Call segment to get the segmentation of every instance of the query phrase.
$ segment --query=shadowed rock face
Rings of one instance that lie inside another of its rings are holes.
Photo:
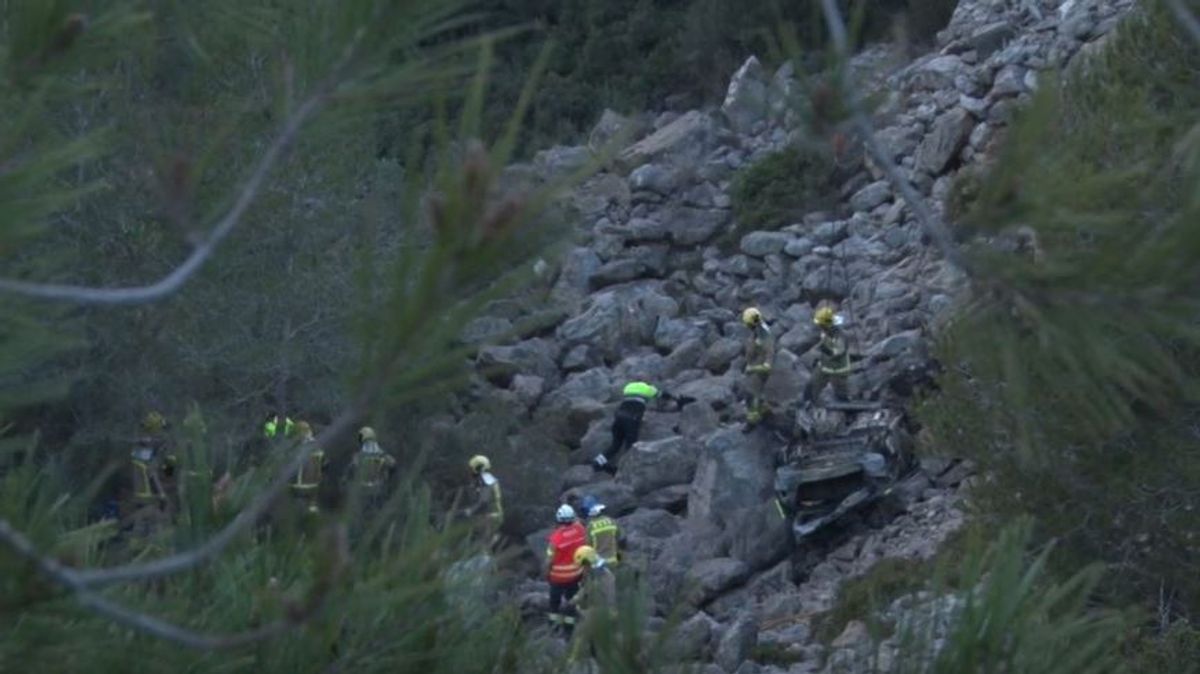
[[[512,172],[544,181],[583,161],[589,152],[627,127],[632,135],[608,167],[563,199],[577,238],[542,286],[471,325],[463,341],[479,345],[468,409],[483,401],[518,420],[510,437],[489,438],[508,453],[495,467],[514,518],[506,527],[538,555],[559,498],[599,497],[624,530],[628,564],[642,569],[661,616],[680,603],[690,615],[675,638],[681,662],[709,662],[711,671],[785,671],[748,661],[755,643],[771,644],[797,660],[789,672],[816,672],[824,654],[802,618],[829,606],[841,581],[888,557],[928,557],[962,521],[955,487],[971,480],[971,466],[930,460],[896,483],[887,499],[837,521],[836,532],[800,542],[774,503],[779,478],[792,481],[790,494],[847,480],[848,491],[824,499],[836,508],[878,469],[865,454],[883,455],[885,472],[894,466],[878,441],[865,448],[812,447],[804,461],[777,460],[787,436],[808,422],[797,413],[814,364],[812,314],[821,300],[839,301],[857,366],[849,381],[856,396],[897,405],[932,380],[928,329],[952,312],[965,280],[926,246],[920,225],[878,165],[849,153],[838,205],[822,212],[796,213],[792,224],[723,241],[735,226],[729,185],[738,171],[799,137],[798,119],[781,102],[801,87],[790,67],[770,74],[753,58],[734,74],[720,110],[628,119],[608,111],[590,137],[592,148],[555,148]],[[887,156],[938,211],[955,174],[985,161],[1012,115],[1038,85],[1038,71],[1074,64],[1128,10],[1130,0],[1071,0],[1039,17],[1023,4],[962,0],[933,52],[899,65],[886,47],[870,47],[853,60],[857,79],[882,92],[877,137]],[[769,426],[743,434],[745,329],[737,317],[751,303],[764,311],[779,353],[764,393],[775,413]],[[687,401],[685,406],[651,403],[637,444],[623,451],[615,480],[586,464],[610,443],[612,416],[624,382],[641,378]],[[827,436],[853,429],[858,414],[837,413]],[[548,323],[522,333],[522,319],[535,314],[552,316]],[[852,651],[861,640],[850,633],[834,651]],[[534,580],[523,597],[545,590]]]

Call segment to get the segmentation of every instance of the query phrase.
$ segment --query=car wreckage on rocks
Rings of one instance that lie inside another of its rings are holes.
[[[913,453],[913,430],[903,408],[876,401],[833,403],[819,407],[804,409],[797,413],[794,439],[779,451],[774,488],[778,506],[783,516],[791,520],[795,541],[803,540],[886,497],[892,486],[911,472],[916,465]]]

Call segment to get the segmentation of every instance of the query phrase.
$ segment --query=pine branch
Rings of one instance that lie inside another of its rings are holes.
[[[49,284],[0,278],[0,291],[40,299],[90,305],[126,305],[147,303],[160,300],[176,292],[203,267],[223,240],[234,230],[257,197],[267,176],[283,154],[294,142],[305,123],[328,103],[330,94],[339,82],[343,71],[352,59],[365,31],[360,29],[325,82],[289,116],[277,136],[259,160],[257,165],[240,191],[232,207],[197,246],[186,260],[161,279],[149,285],[111,288],[102,288],[65,284]]]
[[[303,612],[291,613],[285,618],[247,631],[225,634],[202,633],[182,627],[112,601],[91,590],[80,580],[78,572],[40,553],[29,539],[6,520],[0,519],[0,541],[33,564],[42,575],[71,591],[79,604],[99,615],[138,631],[197,650],[215,650],[231,648],[274,637],[303,622],[319,607],[330,584],[325,578],[318,580]]]
[[[1185,28],[1197,45],[1200,46],[1200,20],[1179,0],[1166,0],[1168,6],[1176,16],[1181,25]]]
[[[892,160],[883,149],[875,136],[872,124],[864,109],[861,101],[855,92],[850,76],[850,71],[846,66],[850,58],[846,26],[834,0],[821,0],[822,8],[843,73],[844,81],[844,95],[851,114],[851,119],[873,158],[883,171],[887,179],[915,213],[924,230],[948,262],[969,275],[969,270],[966,261],[944,225],[917,190],[902,176]]]

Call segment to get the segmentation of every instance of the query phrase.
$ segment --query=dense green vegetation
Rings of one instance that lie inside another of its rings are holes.
[[[731,197],[739,230],[733,233],[732,238],[751,231],[777,229],[797,222],[804,213],[835,205],[838,185],[836,181],[837,174],[832,152],[825,152],[816,145],[790,146],[739,171],[732,184]]]
[[[1131,603],[1153,612],[1152,626],[1194,620],[1200,612],[1200,588],[1195,571],[1200,505],[1194,487],[1200,476],[1195,444],[1200,334],[1196,330],[1200,252],[1196,110],[1200,108],[1200,50],[1166,10],[1152,9],[1116,34],[1105,52],[1071,71],[1062,86],[1047,86],[1011,133],[996,164],[973,186],[962,233],[997,235],[1023,224],[1035,232],[1039,254],[1001,254],[982,247],[972,255],[975,297],[944,337],[942,357],[953,364],[926,416],[942,449],[975,459],[990,478],[980,485],[977,499],[984,512],[999,520],[1020,512],[1036,516],[1039,539],[1060,541],[1050,562],[1063,572],[1100,559],[1109,567],[1098,590],[1116,606]],[[1192,671],[1193,658],[1162,671]]]

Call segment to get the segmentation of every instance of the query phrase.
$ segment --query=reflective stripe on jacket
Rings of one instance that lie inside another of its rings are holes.
[[[276,416],[264,423],[264,436],[267,438],[274,438],[278,431],[278,424],[279,418]],[[294,421],[290,418],[284,418],[284,433],[285,437],[289,437],[293,435],[294,429]]]
[[[618,563],[618,543],[619,527],[613,519],[607,516],[600,516],[588,521],[588,533],[590,544],[596,551],[598,555],[611,565]]]
[[[574,555],[577,549],[585,544],[587,540],[587,531],[581,523],[574,522],[568,525],[561,525],[550,534],[548,542],[547,555],[551,561],[551,566],[548,579],[551,584],[561,585],[570,584],[578,581],[582,575],[582,567],[574,562]]]
[[[498,480],[491,473],[485,472],[480,474],[480,478],[477,488],[478,493],[477,512],[483,512],[488,517],[494,519],[498,524],[503,522],[503,508],[501,488]]]
[[[322,467],[324,455],[323,451],[319,449],[313,449],[297,472],[295,480],[292,485],[293,489],[297,491],[311,491],[317,488],[322,478]]]
[[[818,348],[822,356],[819,367],[825,374],[844,374],[850,371],[851,367],[849,350],[843,335],[836,333],[822,331]]]

